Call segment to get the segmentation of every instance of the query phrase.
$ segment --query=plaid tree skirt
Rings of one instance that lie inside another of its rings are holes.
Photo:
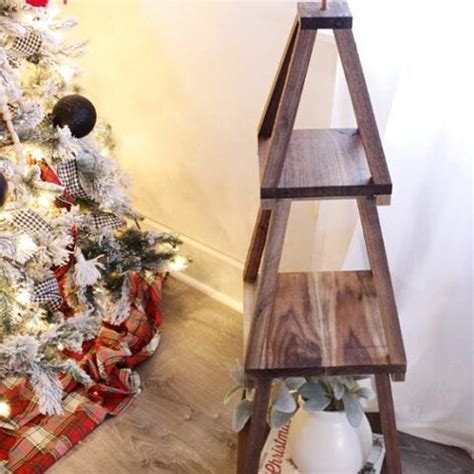
[[[62,381],[67,393],[64,402],[64,414],[59,416],[44,416],[39,413],[37,401],[28,383],[23,378],[0,383],[0,396],[9,401],[12,411],[9,420],[0,418],[0,473],[41,474],[103,422],[107,415],[116,415],[125,409],[139,391],[140,382],[138,376],[131,368],[149,358],[156,350],[160,337],[158,331],[161,321],[160,303],[162,278],[158,276],[152,285],[148,284],[137,274],[130,275],[131,283],[132,309],[126,321],[119,326],[114,326],[104,323],[96,339],[85,344],[81,355],[68,354],[78,360],[96,383],[87,389],[66,377]]]

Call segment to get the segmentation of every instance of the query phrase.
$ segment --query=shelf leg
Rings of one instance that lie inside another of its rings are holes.
[[[238,459],[237,474],[258,474],[261,452],[265,443],[267,432],[267,414],[272,383],[272,378],[256,378],[255,389],[254,410],[245,432],[239,436],[239,454]]]
[[[375,377],[376,388],[378,400],[381,422],[386,448],[386,455],[382,472],[385,474],[402,474],[402,470],[400,454],[399,437],[396,426],[394,407],[389,374],[377,374]]]

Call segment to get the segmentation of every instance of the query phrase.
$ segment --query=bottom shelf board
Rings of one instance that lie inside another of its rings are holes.
[[[256,319],[249,324],[255,301],[255,285],[246,287],[245,306],[247,331],[245,368],[248,373],[266,371],[273,376],[320,374],[334,375],[349,374],[366,374],[392,371],[383,325],[371,271],[347,271],[349,272],[279,273],[272,310],[257,313]]]

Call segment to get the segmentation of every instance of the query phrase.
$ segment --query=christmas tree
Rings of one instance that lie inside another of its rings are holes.
[[[94,105],[83,96],[76,82],[78,73],[72,61],[84,52],[85,43],[69,43],[63,39],[64,32],[75,25],[75,21],[59,18],[60,6],[46,0],[0,0],[0,116],[0,230],[0,379],[2,383],[12,377],[26,377],[35,391],[42,414],[58,414],[62,411],[63,378],[67,376],[87,386],[91,381],[90,376],[71,354],[81,353],[84,343],[95,338],[102,324],[119,326],[129,315],[131,303],[130,288],[132,274],[151,283],[157,273],[185,267],[186,259],[178,253],[180,243],[176,235],[154,234],[139,229],[140,216],[134,211],[126,193],[127,181],[121,173],[113,156],[114,147],[110,127],[97,121]],[[0,417],[8,414],[8,405],[0,400]]]

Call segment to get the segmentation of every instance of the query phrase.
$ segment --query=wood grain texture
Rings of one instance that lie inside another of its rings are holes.
[[[267,414],[269,403],[272,383],[272,379],[257,379],[255,383],[254,408],[249,424],[248,431],[248,436],[246,440],[246,449],[242,454],[243,460],[238,462],[238,474],[258,474],[261,452],[265,443],[267,434]]]
[[[243,430],[238,433],[238,442],[237,465],[237,473],[245,473],[244,469],[245,467],[245,459],[244,455],[246,451],[248,444],[248,439],[250,423],[247,423]],[[265,439],[266,439],[270,431],[270,428],[268,424],[266,424],[263,431]]]
[[[262,256],[266,241],[271,215],[271,210],[265,210],[260,208],[257,217],[246,260],[244,268],[244,273],[243,277],[245,282],[254,282],[257,278]]]
[[[300,21],[302,29],[339,29],[352,28],[352,14],[346,1],[332,1],[330,0],[327,5],[327,9],[322,9],[322,2],[299,2],[297,6],[298,10],[298,17]]]
[[[262,181],[265,187],[274,187],[278,184],[282,170],[292,130],[293,130],[296,116],[313,49],[316,36],[316,30],[303,30],[299,29],[297,33],[296,41],[288,73],[277,114],[267,155],[264,161],[264,168],[262,176]]]
[[[400,369],[395,377],[398,380],[403,380],[407,362],[401,330],[389,268],[376,204],[374,198],[358,198],[358,207],[370,264],[374,278],[374,282],[377,293],[389,351],[391,364],[398,367]]]
[[[258,346],[263,344],[265,340],[274,300],[279,266],[282,252],[291,205],[291,201],[285,200],[277,200],[271,216],[271,220],[263,260],[262,269],[258,284],[255,307],[250,324],[250,336],[252,343]]]
[[[244,354],[246,353],[247,343],[250,331],[250,327],[253,316],[255,309],[256,297],[257,299],[258,281],[250,282],[244,282],[243,295],[243,332],[244,350]]]
[[[402,470],[399,443],[399,436],[396,427],[395,414],[392,394],[389,375],[385,374],[377,374],[375,377],[375,382],[380,415],[380,420],[385,442],[386,454],[382,471],[382,474],[402,474]]]
[[[139,369],[144,389],[130,408],[120,415],[107,421],[49,470],[47,474],[100,474],[104,473],[123,474],[234,474],[236,467],[237,436],[230,427],[233,406],[223,407],[222,398],[231,385],[229,370],[235,366],[235,359],[242,356],[242,321],[238,313],[176,280],[171,278],[165,282],[163,300],[164,317],[162,339],[156,355]],[[403,474],[473,474],[474,463],[466,453],[456,448],[444,446],[401,434]]]
[[[361,195],[387,194],[391,192],[391,182],[376,184],[372,179],[359,133],[352,129],[319,129],[315,130],[293,130],[280,180],[276,187],[265,188],[262,183],[261,192],[261,199],[291,198],[295,199],[355,197]],[[261,141],[260,152],[266,154],[269,144],[269,140]]]
[[[281,99],[295,45],[296,39],[299,29],[299,23],[298,18],[296,18],[291,29],[290,33],[282,58],[278,67],[277,73],[264,109],[260,123],[258,127],[258,136],[267,138],[271,137],[278,109]]]
[[[275,297],[272,309],[253,326],[248,341],[245,365],[247,373],[255,376],[264,374],[275,377],[284,375],[353,374],[389,372],[400,370],[391,365],[371,273],[367,271],[357,272],[284,273],[278,275]]]
[[[366,153],[369,166],[374,182],[380,184],[384,184],[391,183],[389,171],[387,166],[383,149],[365,78],[363,72],[352,30],[348,29],[334,31],[335,38],[351,97],[358,126]]]

